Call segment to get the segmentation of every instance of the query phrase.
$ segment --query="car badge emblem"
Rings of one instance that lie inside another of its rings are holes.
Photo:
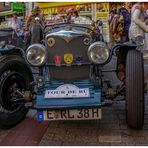
[[[73,55],[71,54],[64,54],[64,60],[66,64],[70,65],[73,61]]]
[[[51,47],[55,44],[55,39],[53,38],[48,38],[48,46]]]
[[[89,38],[84,38],[83,42],[84,42],[85,45],[90,45],[91,41],[91,39]]]
[[[55,56],[54,59],[56,65],[60,65],[62,61],[61,56]]]
[[[83,57],[79,55],[78,54],[75,58],[75,60],[77,63],[81,63],[83,61]]]

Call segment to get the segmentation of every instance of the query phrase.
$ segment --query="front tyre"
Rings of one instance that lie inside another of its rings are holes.
[[[23,100],[22,102],[21,100],[21,96],[17,94],[17,90],[19,90],[21,92],[26,90],[29,86],[29,84],[33,79],[31,72],[29,68],[22,58],[18,56],[1,56],[0,59],[0,127],[3,128],[8,128],[12,127],[18,123],[25,118],[27,111],[27,110],[24,106]]]
[[[142,54],[139,51],[135,50],[131,50],[127,53],[126,64],[126,82],[125,80],[126,88],[126,114],[127,124],[132,128],[139,129],[143,127],[144,121],[144,70]]]

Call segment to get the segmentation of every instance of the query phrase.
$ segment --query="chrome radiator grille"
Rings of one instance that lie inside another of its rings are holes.
[[[54,66],[49,67],[50,77],[53,79],[60,79],[69,80],[76,79],[89,78],[90,70],[90,61],[89,61],[87,53],[89,45],[84,42],[87,40],[91,40],[87,34],[76,34],[76,36],[72,37],[72,39],[68,41],[59,35],[51,35],[47,37],[47,42],[48,44],[48,38],[50,41],[50,39],[54,40],[54,45],[51,47],[47,44],[48,48],[47,47],[48,53],[48,64],[51,65],[56,65]],[[72,60],[70,64],[68,64],[65,60],[65,55],[67,55],[67,54],[72,56],[73,59]],[[58,57],[58,62],[57,60]],[[58,67],[57,65],[58,63]]]

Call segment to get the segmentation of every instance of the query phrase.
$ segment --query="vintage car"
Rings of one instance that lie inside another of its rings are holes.
[[[46,26],[44,30],[44,38],[42,43],[37,43],[30,45],[25,53],[22,49],[12,45],[3,45],[0,49],[0,124],[1,128],[9,128],[15,125],[25,118],[28,108],[35,109],[37,110],[38,118],[39,121],[48,120],[85,120],[102,119],[102,107],[112,104],[117,96],[121,96],[125,99],[126,105],[126,120],[128,125],[132,128],[138,129],[143,127],[144,121],[144,81],[143,58],[141,53],[137,50],[135,45],[129,44],[118,44],[109,49],[105,42],[97,41],[93,41],[90,32],[92,31],[88,25],[61,23],[63,24],[58,24]],[[114,90],[109,81],[105,79],[104,74],[106,72],[115,72],[118,78],[121,82],[121,86]],[[103,67],[110,62],[114,54],[117,54],[116,70],[103,70]],[[39,72],[34,75],[30,67],[37,67]]]

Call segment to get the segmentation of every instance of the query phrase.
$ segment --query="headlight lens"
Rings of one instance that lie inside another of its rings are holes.
[[[109,51],[107,45],[103,42],[96,42],[91,45],[90,46],[88,50],[88,56],[91,62],[95,63],[96,64],[102,64],[106,62],[108,60],[109,56]]]
[[[34,44],[30,46],[29,46],[27,50],[27,59],[30,64],[34,66],[39,66],[43,65],[46,61],[46,59],[47,55],[45,46],[44,46],[40,44]]]

